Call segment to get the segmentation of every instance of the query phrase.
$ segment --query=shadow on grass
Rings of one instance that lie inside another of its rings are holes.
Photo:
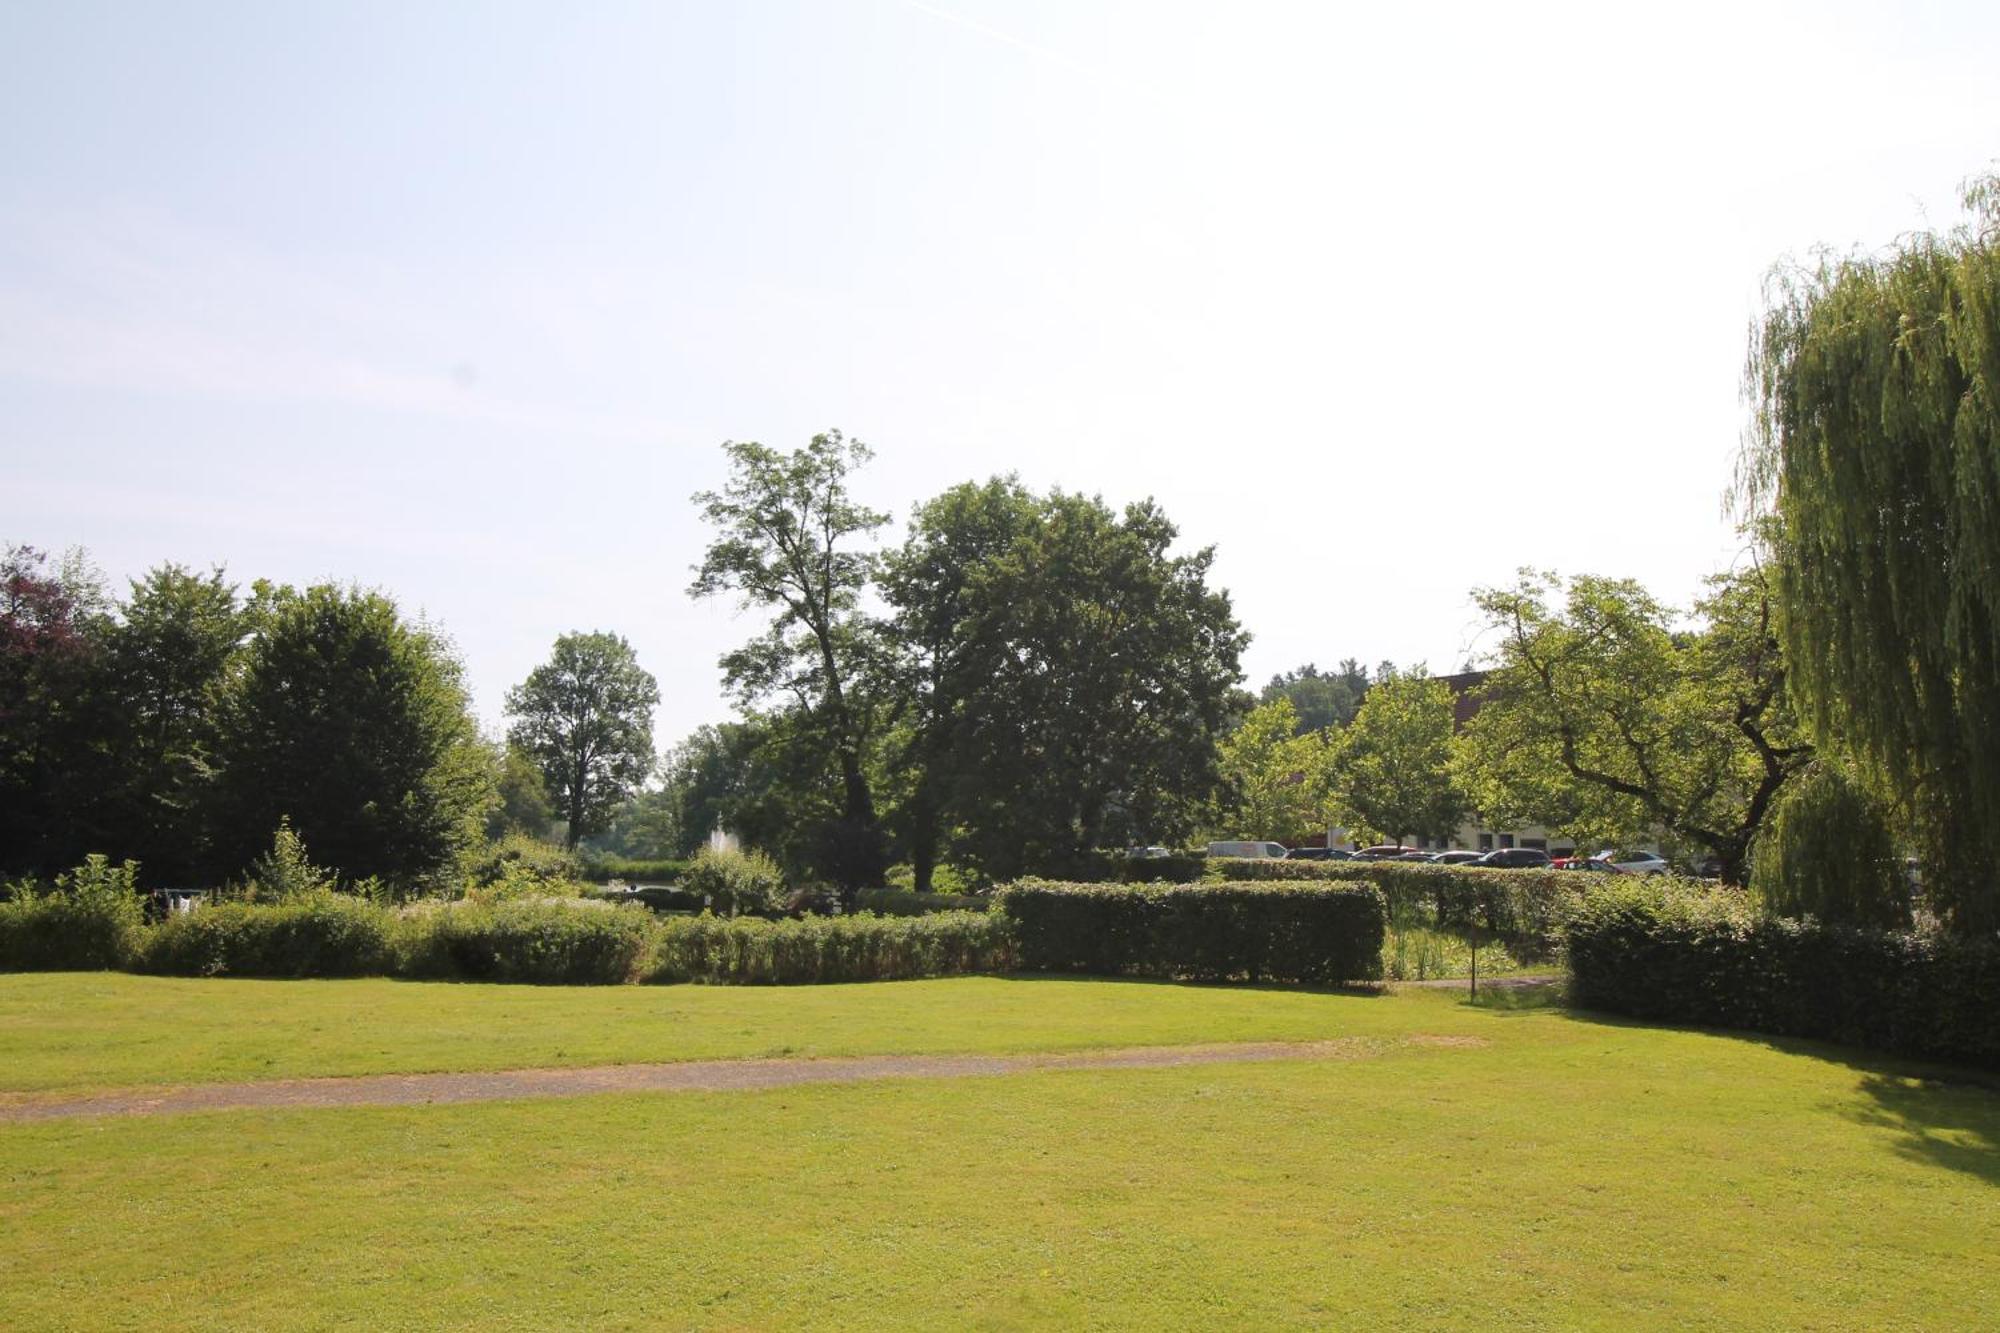
[[[1387,992],[1380,983],[1357,983],[1333,986],[1267,981],[1192,980],[1149,976],[1108,976],[1100,974],[1060,972],[1010,972],[997,974],[998,979],[1016,982],[1056,982],[1129,986],[1153,986],[1179,989],[1240,991],[1244,990],[1312,994],[1364,998],[1380,998]]]
[[[1894,1133],[1894,1151],[1904,1158],[1970,1174],[2000,1188],[2000,1072],[1877,1053],[1822,1040],[1640,1019],[1595,1011],[1563,1007],[1563,1018],[1592,1026],[1689,1032],[1740,1042],[1845,1068],[1858,1075],[1855,1088],[1865,1104],[1841,1112],[1857,1123]]]

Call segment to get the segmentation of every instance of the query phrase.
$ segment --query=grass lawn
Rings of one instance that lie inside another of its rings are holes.
[[[376,983],[179,982],[68,976],[0,979],[0,1068],[16,1092],[104,1083],[533,1063],[778,1052],[1003,1050],[1278,1037],[1463,1035],[1475,1045],[1385,1045],[1369,1058],[799,1087],[748,1093],[601,1096],[472,1106],[262,1111],[0,1125],[0,1307],[7,1327],[856,1326],[1865,1326],[1992,1327],[2000,1312],[2000,1092],[1826,1047],[1610,1023],[1548,1007],[1472,1007],[1443,991],[1366,996],[1119,983],[982,979],[827,988],[542,990]],[[227,1054],[231,1040],[262,1043],[251,1066]],[[149,1023],[162,1006],[188,1023]]]

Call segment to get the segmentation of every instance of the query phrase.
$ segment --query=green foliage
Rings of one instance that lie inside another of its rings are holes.
[[[385,908],[356,897],[321,888],[285,896],[277,901],[217,903],[170,916],[142,936],[133,967],[138,971],[181,976],[246,976],[292,978],[378,975],[395,970],[395,921]]]
[[[1566,916],[1588,889],[1594,877],[1581,871],[1513,870],[1403,862],[1243,860],[1210,866],[1211,876],[1254,882],[1357,882],[1369,884],[1383,895],[1393,919],[1400,912],[1405,920],[1419,920],[1444,929],[1477,929],[1499,940],[1518,961],[1546,959],[1557,950]]]
[[[549,880],[586,880],[595,878],[581,857],[557,844],[516,832],[486,844],[468,866],[470,882],[475,885],[488,885],[521,870]]]
[[[1880,255],[1834,258],[1774,272],[1767,311],[1750,349],[1747,380],[1758,410],[1741,477],[1743,500],[1768,515],[1785,639],[1814,732],[1858,753],[1912,807],[1925,842],[1926,888],[1955,928],[1978,935],[2000,929],[2000,880],[1991,872],[1991,831],[2000,825],[2000,467],[2000,179],[1991,176],[1967,190],[1971,224],[1946,234],[1916,233]]]
[[[128,962],[142,920],[143,906],[137,890],[137,865],[129,861],[115,865],[102,855],[92,854],[81,865],[58,876],[51,891],[43,894],[27,883],[14,885],[10,896],[0,903],[0,970],[70,970],[116,968]]]
[[[703,848],[689,861],[677,887],[724,915],[769,915],[783,911],[786,905],[785,881],[781,871],[773,860],[760,852]]]
[[[271,848],[251,863],[243,896],[252,901],[282,902],[328,891],[334,886],[334,878],[328,871],[311,864],[303,841],[292,828],[288,818],[280,817]]]
[[[462,857],[476,847],[492,796],[493,769],[472,720],[459,666],[435,631],[405,622],[392,601],[378,593],[322,585],[299,592],[261,587],[249,617],[256,630],[226,694],[219,742],[225,861],[231,869],[247,864],[267,831],[286,815],[307,843],[345,878],[378,877],[399,890],[452,883]]]
[[[404,975],[550,984],[617,984],[637,980],[650,961],[658,937],[655,917],[643,908],[586,901],[532,898],[492,903],[424,903],[403,910],[399,923]]]
[[[938,730],[913,752],[928,769],[919,788],[938,804],[929,814],[954,831],[951,855],[991,881],[1030,870],[1064,870],[1101,846],[1178,841],[1191,834],[1219,787],[1217,744],[1232,717],[1243,637],[1226,594],[1208,587],[1213,551],[1171,555],[1179,531],[1150,501],[1115,512],[1100,499],[1056,492],[1030,502],[1003,481],[993,506],[964,504],[963,487],[919,511],[909,547],[892,564],[884,593],[897,612],[895,635],[907,657],[939,675],[922,714]],[[977,532],[957,540],[957,526],[977,519]]]
[[[1882,804],[1840,765],[1822,760],[1786,789],[1755,847],[1751,885],[1772,911],[1783,916],[1812,916],[1829,924],[1906,928],[1911,924],[1910,886]]]
[[[1209,863],[1204,853],[1187,852],[1161,857],[1138,857],[1115,855],[1110,858],[1108,879],[1118,883],[1191,883],[1203,879]]]
[[[1014,923],[1020,966],[1031,970],[1153,976],[1205,980],[1266,980],[1335,985],[1380,977],[1385,924],[1383,899],[1371,888],[1353,884],[1221,884],[1131,886],[1071,884],[1026,879],[999,890],[998,912]]]
[[[685,858],[672,858],[651,860],[616,857],[591,857],[583,863],[578,878],[601,884],[617,879],[632,884],[671,884],[681,879],[687,871],[689,860]]]
[[[1336,672],[1322,673],[1312,664],[1274,676],[1258,695],[1259,703],[1268,705],[1282,698],[1290,701],[1295,711],[1297,733],[1301,735],[1345,726],[1352,722],[1370,686],[1368,670],[1354,658],[1343,660]]]
[[[1536,823],[1582,840],[1623,841],[1657,827],[1716,856],[1729,883],[1743,883],[1750,845],[1784,784],[1812,758],[1785,701],[1786,660],[1774,632],[1771,599],[1755,569],[1710,580],[1710,594],[1696,606],[1696,629],[1679,629],[1682,617],[1630,580],[1525,573],[1515,587],[1482,590],[1474,596],[1500,638],[1499,663],[1482,690],[1482,706],[1465,731],[1463,767],[1476,802],[1490,823]]]
[[[650,774],[655,764],[651,715],[659,700],[657,682],[639,666],[629,642],[613,633],[569,633],[558,638],[550,658],[507,694],[506,713],[515,720],[508,734],[509,747],[524,752],[538,767],[555,811],[566,823],[566,845],[573,849],[583,837],[606,830],[615,812]]]
[[[1919,932],[1885,931],[1760,915],[1739,891],[1663,886],[1645,881],[1595,886],[1565,929],[1574,1003],[1642,1018],[1826,1039],[1914,1056],[2000,1067],[2000,942]]]
[[[513,834],[539,839],[547,839],[556,816],[541,771],[531,756],[513,745],[492,746],[496,798],[485,816],[485,833],[489,842],[499,841]]]
[[[1009,923],[999,916],[973,912],[945,912],[911,917],[846,916],[780,921],[716,917],[672,918],[661,923],[662,940],[653,980],[785,984],[896,980],[1008,970],[1013,961]]]
[[[1339,799],[1356,829],[1401,842],[1410,835],[1442,839],[1456,830],[1471,809],[1458,783],[1454,762],[1454,698],[1448,685],[1425,676],[1420,667],[1406,673],[1391,673],[1371,686],[1353,721],[1342,736],[1337,760]]]
[[[934,892],[919,893],[904,889],[870,889],[859,892],[856,904],[859,910],[887,916],[915,916],[948,911],[986,911],[992,903],[988,896]]]
[[[786,454],[754,442],[725,442],[732,471],[722,491],[696,494],[704,519],[717,531],[688,591],[698,598],[734,593],[743,607],[772,613],[766,633],[721,659],[725,680],[746,707],[774,697],[785,699],[789,734],[818,759],[809,768],[835,777],[841,786],[837,816],[816,822],[814,863],[847,891],[879,884],[888,856],[865,764],[873,724],[864,686],[877,652],[871,626],[858,607],[871,575],[875,557],[853,547],[887,521],[887,516],[857,504],[847,494],[847,477],[873,455],[867,447],[834,431],[816,436],[803,448]]]
[[[1321,733],[1298,734],[1298,718],[1291,699],[1282,694],[1251,711],[1239,727],[1220,741],[1220,770],[1232,809],[1220,835],[1240,839],[1296,840],[1325,830],[1331,811],[1335,761],[1338,752]]]

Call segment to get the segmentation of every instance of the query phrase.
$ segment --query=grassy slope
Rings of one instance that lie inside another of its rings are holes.
[[[346,1074],[586,1065],[684,1059],[909,1052],[1003,1052],[1213,1041],[1301,1039],[1399,1030],[1406,1019],[1383,1008],[1383,1000],[1283,989],[1206,987],[1140,982],[984,978],[806,987],[541,987],[358,980],[290,982],[153,978],[109,973],[0,975],[0,1095],[28,1090]],[[1437,1008],[1440,1031],[1459,1031],[1450,1005]]]
[[[1277,995],[1320,1013],[1316,1032],[1463,1032],[1486,1040],[1479,1048],[1396,1047],[1372,1059],[801,1088],[749,1094],[605,1097],[464,1107],[264,1112],[0,1127],[0,1300],[11,1326],[654,1326],[1113,1324],[1138,1327],[1294,1324],[1991,1326],[2000,1296],[2000,1094],[1971,1086],[1923,1083],[1825,1049],[1596,1022],[1550,1010],[1475,1010],[1435,992],[1377,998]],[[1028,1008],[964,1027],[996,1050],[1038,1044],[1034,1027],[1117,991],[1216,1025],[1185,1036],[1229,1036],[1259,993],[1081,983],[978,983],[747,993],[867,1011],[870,1030],[918,1049],[951,1013],[997,999]],[[879,1007],[901,995],[909,1011],[900,1030]],[[219,983],[209,1002],[232,1005],[241,984]]]

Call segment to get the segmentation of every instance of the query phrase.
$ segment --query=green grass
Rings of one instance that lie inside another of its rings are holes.
[[[644,1058],[771,1050],[774,1042],[837,1050],[984,1050],[1270,1036],[1461,1034],[1475,1046],[1386,1045],[1366,1059],[806,1087],[739,1094],[624,1095],[451,1107],[240,1112],[0,1126],[0,1307],[10,1328],[1025,1326],[1986,1327],[2000,1305],[2000,1093],[1830,1048],[1598,1021],[1511,995],[1477,1008],[1439,991],[1376,997],[1095,982],[970,980],[784,990],[592,990],[8,977],[0,1065],[18,1089],[106,1081],[62,1072],[29,1018],[38,988],[73,1002],[99,984],[182,986],[177,1009],[246,1035],[263,1019],[298,1034],[298,1012],[348,1016],[345,1033],[315,1033],[315,1058],[436,1060],[450,1045],[433,1023],[418,1042],[396,1026],[440,1005],[479,1055],[536,1050],[560,1024],[634,1025]],[[80,1056],[192,1078],[236,1075],[215,1045],[152,1027],[115,1041],[162,994],[97,992],[74,1034]],[[21,1078],[13,1055],[32,1045],[43,1082]],[[528,1038],[498,1032],[516,1020],[544,1026]]]
[[[1373,996],[1331,1006],[1324,994],[1297,988],[1210,987],[1151,982],[992,978],[793,987],[679,986],[570,987],[355,980],[321,981],[198,980],[96,973],[0,975],[0,1096],[32,1090],[395,1072],[456,1071],[785,1055],[822,1056],[885,1053],[984,1053],[1215,1041],[1288,1040],[1397,1031],[1406,1020]],[[1459,1030],[1448,1006],[1439,1008],[1441,1031]]]

